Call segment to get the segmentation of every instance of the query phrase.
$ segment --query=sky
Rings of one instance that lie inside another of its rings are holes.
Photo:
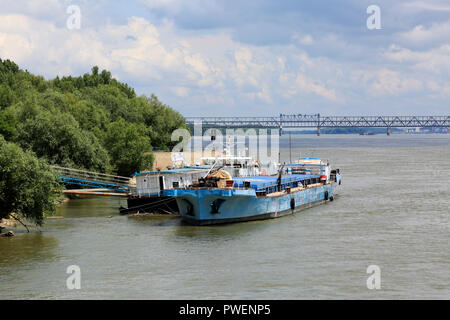
[[[113,76],[135,88],[137,94],[156,95],[162,101],[186,116],[275,116],[279,114],[366,115],[449,115],[450,108],[450,2],[441,0],[394,1],[390,0],[318,0],[314,1],[284,0],[273,1],[267,0],[137,0],[133,1],[79,0],[0,0],[0,58],[14,60],[21,68],[49,79],[59,76],[85,74],[94,66],[111,71]],[[380,29],[368,29],[367,21],[374,13],[367,10],[372,4],[380,8]],[[73,5],[81,14],[74,19]]]

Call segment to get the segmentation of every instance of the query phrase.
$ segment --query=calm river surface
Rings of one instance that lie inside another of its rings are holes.
[[[366,136],[350,135],[296,136],[292,135],[292,157],[311,156],[329,159],[333,166],[341,169],[343,183],[335,201],[279,219],[209,227],[197,227],[181,224],[178,217],[160,217],[135,218],[118,215],[120,201],[115,198],[97,198],[72,200],[62,206],[57,213],[64,218],[47,220],[41,232],[24,233],[18,228],[14,238],[0,238],[0,299],[7,299],[297,299],[450,299],[450,135],[418,135]],[[66,286],[66,268],[77,264],[81,269],[81,290],[68,290]],[[369,290],[366,285],[368,265],[378,265],[381,270],[381,290]],[[288,137],[282,137],[281,160],[289,161]]]

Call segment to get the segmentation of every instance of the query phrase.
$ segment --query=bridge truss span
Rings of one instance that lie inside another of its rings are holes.
[[[276,117],[186,117],[186,121],[189,125],[200,124],[206,128],[270,128],[278,128],[280,125],[280,118]]]
[[[186,120],[189,125],[201,124],[203,128],[277,128],[281,130],[285,128],[317,128],[320,134],[320,128],[347,128],[351,127],[358,128],[385,128],[389,129],[398,127],[399,128],[450,128],[450,116],[322,116],[319,114],[280,114],[280,117],[187,117]]]
[[[402,127],[406,128],[415,127],[450,127],[450,116],[352,116],[350,117],[321,117],[318,122],[320,127],[379,127],[383,128]]]

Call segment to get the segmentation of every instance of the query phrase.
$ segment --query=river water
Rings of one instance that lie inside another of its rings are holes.
[[[364,136],[350,135],[296,136],[292,135],[291,157],[311,156],[329,159],[333,166],[341,169],[343,182],[335,201],[279,219],[208,227],[196,227],[182,224],[178,217],[159,216],[135,218],[118,215],[118,208],[121,204],[117,198],[96,198],[71,200],[58,210],[59,219],[48,219],[40,232],[25,233],[18,228],[14,238],[0,238],[0,299],[315,299],[450,299],[450,135],[420,135]],[[68,290],[66,268],[75,264],[81,268],[81,290]],[[381,290],[367,289],[367,267],[375,264],[381,269]],[[288,139],[284,136],[281,143],[281,160],[289,161]]]

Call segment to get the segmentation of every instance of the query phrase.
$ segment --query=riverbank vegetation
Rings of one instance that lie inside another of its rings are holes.
[[[0,183],[4,185],[0,195],[0,216],[6,212],[16,211],[40,224],[42,220],[37,211],[52,210],[47,201],[52,199],[43,196],[55,185],[49,164],[128,176],[136,171],[151,168],[153,163],[152,146],[168,151],[176,142],[170,141],[172,131],[178,128],[186,128],[185,120],[180,114],[161,102],[155,95],[147,96],[137,96],[133,88],[113,78],[109,71],[93,67],[91,72],[78,77],[67,76],[48,80],[21,69],[13,61],[0,59],[0,136],[3,150],[13,151],[0,165]],[[15,202],[10,200],[30,198],[28,205],[34,208],[30,211],[24,207],[11,208]],[[16,170],[20,178],[7,175]],[[37,180],[25,180],[26,175]],[[30,193],[25,197],[20,189]],[[31,165],[26,171],[24,162]],[[36,183],[43,186],[30,187]]]
[[[52,191],[59,189],[58,178],[55,173],[44,159],[40,159],[31,151],[25,151],[16,144],[8,142],[0,135],[0,220],[7,217],[14,212],[13,218],[20,220],[16,215],[17,214],[39,225],[42,224],[45,212],[53,212],[55,209],[57,195]]]

